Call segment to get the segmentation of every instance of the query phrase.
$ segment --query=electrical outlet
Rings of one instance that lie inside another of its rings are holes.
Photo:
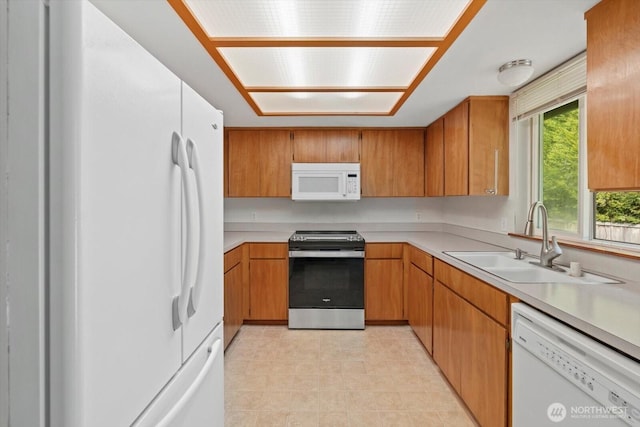
[[[252,220],[252,221],[256,221],[256,212],[252,212],[251,216]]]
[[[500,230],[505,232],[508,231],[508,221],[507,217],[502,217],[501,219],[500,228],[502,229]]]
[[[421,212],[417,211],[415,213],[416,221],[420,221],[422,220],[422,216]]]

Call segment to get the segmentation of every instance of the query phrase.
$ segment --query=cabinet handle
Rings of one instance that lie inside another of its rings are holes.
[[[494,177],[493,188],[489,189],[485,189],[485,193],[493,195],[497,194],[498,190],[498,179],[499,157],[499,150],[495,148],[494,155]]]

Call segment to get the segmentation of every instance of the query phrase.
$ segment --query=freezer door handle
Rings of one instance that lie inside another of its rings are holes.
[[[203,367],[191,385],[164,417],[156,425],[156,427],[167,427],[183,409],[186,404],[190,401],[212,368],[222,347],[222,342],[218,337],[208,350],[208,358]]]
[[[173,299],[172,305],[173,329],[177,330],[187,318],[187,311],[189,299],[189,293],[193,279],[193,273],[190,267],[191,263],[193,240],[193,228],[191,223],[193,198],[190,182],[189,165],[185,141],[177,132],[173,132],[172,139],[172,150],[173,162],[181,169],[181,180],[185,198],[186,210],[186,234],[185,263],[182,280],[180,294]]]
[[[206,245],[206,234],[205,229],[206,219],[205,204],[203,198],[203,190],[201,169],[199,163],[199,155],[197,146],[191,139],[187,139],[187,151],[190,168],[193,170],[195,176],[198,207],[199,227],[199,246],[198,250],[196,274],[193,287],[191,289],[189,300],[188,313],[189,317],[193,316],[197,309],[199,302],[202,289],[203,270],[205,265]]]

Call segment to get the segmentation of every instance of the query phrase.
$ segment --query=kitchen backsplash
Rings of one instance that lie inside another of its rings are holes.
[[[354,223],[443,223],[442,210],[443,199],[433,198],[386,198],[364,199],[352,202],[296,202],[282,198],[225,198],[224,205],[225,223],[315,223],[319,224]]]

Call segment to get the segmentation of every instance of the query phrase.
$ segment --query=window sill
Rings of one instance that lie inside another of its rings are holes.
[[[602,254],[616,256],[636,260],[640,260],[640,250],[636,250],[612,246],[604,244],[597,244],[590,242],[566,239],[558,239],[558,243],[564,246]],[[508,233],[509,236],[528,240],[541,241],[541,237],[537,236],[532,236],[516,233]]]

